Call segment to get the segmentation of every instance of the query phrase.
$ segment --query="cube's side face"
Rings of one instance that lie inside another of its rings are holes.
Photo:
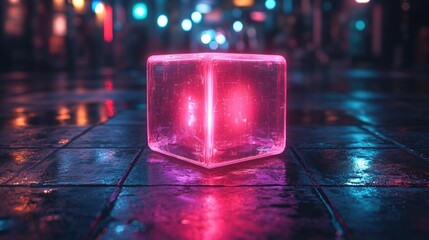
[[[165,59],[161,56],[149,58],[147,65],[147,90],[148,136],[148,144],[151,149],[184,160],[193,162],[202,165],[206,164],[204,155],[206,119],[204,118],[205,114],[205,88],[206,90],[207,60],[199,58],[174,60],[175,59]]]
[[[236,60],[216,58],[212,59],[213,89],[213,109],[214,122],[213,157],[211,161],[212,166],[228,164],[278,154],[284,151],[286,140],[286,60],[282,57],[276,56],[269,60],[265,59],[260,61],[254,59],[250,60],[240,59]]]

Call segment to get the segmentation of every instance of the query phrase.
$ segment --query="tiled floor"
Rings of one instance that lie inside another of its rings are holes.
[[[143,73],[120,73],[43,74],[12,73],[0,76],[0,239],[128,239],[132,238],[159,239],[427,239],[429,233],[429,81],[424,75],[387,73],[363,70],[352,70],[329,74],[293,72],[289,76],[288,97],[288,148],[280,155],[217,169],[208,170],[150,151],[146,143],[146,131],[145,78]]]

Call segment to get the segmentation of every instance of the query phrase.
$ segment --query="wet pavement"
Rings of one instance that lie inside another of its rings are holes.
[[[424,74],[400,72],[385,72],[359,69],[326,73],[297,71],[289,73],[288,88],[288,108],[287,149],[280,155],[212,170],[207,170],[179,160],[153,152],[146,145],[146,129],[145,78],[142,72],[117,73],[110,71],[70,74],[43,74],[9,73],[0,76],[0,239],[256,239],[426,239],[429,234],[429,90],[429,81]]]

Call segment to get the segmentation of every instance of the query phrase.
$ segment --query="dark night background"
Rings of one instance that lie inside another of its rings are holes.
[[[429,30],[428,1],[380,0],[372,0],[366,3],[350,0],[343,1],[333,0],[310,0],[296,1],[292,0],[258,1],[251,0],[227,1],[211,0],[151,1],[125,0],[98,1],[65,1],[60,0],[12,1],[3,0],[0,5],[2,27],[0,33],[1,59],[0,70],[4,72],[17,70],[28,71],[95,70],[105,68],[112,68],[116,70],[142,69],[148,56],[157,53],[175,53],[208,51],[282,54],[288,58],[291,67],[309,69],[322,68],[341,69],[354,67],[379,68],[393,70],[403,69],[424,71],[429,63]],[[181,26],[183,20],[190,19],[197,6],[204,12],[201,21],[196,15],[190,31],[184,31]],[[201,38],[205,31],[209,31],[213,37],[208,44],[202,43]],[[168,21],[166,26],[160,27],[157,23],[159,15],[165,15]],[[226,39],[219,44],[214,39],[216,34],[222,34]],[[244,28],[234,30],[233,24],[238,20]],[[106,31],[113,31],[112,39],[105,39]],[[107,14],[112,21],[103,21]],[[144,11],[143,16],[137,16],[140,10]],[[237,7],[243,4],[247,7]]]

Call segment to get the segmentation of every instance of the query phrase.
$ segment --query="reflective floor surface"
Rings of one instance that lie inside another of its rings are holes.
[[[429,233],[429,79],[423,74],[400,72],[385,72],[359,69],[326,73],[314,72],[290,72],[288,82],[288,108],[287,149],[281,155],[212,170],[208,170],[150,151],[146,142],[146,129],[145,78],[142,72],[116,73],[112,71],[70,74],[30,74],[15,72],[0,76],[0,239],[257,239],[427,239]]]

